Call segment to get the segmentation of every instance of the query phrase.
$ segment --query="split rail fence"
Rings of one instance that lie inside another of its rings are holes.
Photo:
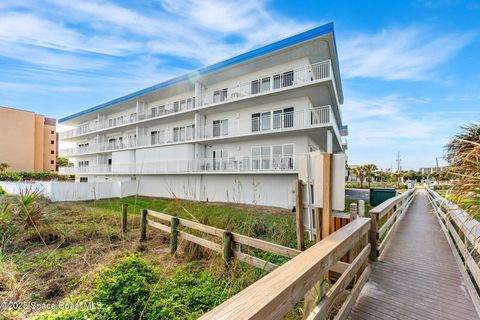
[[[172,254],[176,252],[178,245],[178,240],[180,239],[195,243],[199,245],[222,254],[224,259],[229,262],[232,259],[236,259],[262,269],[269,271],[276,269],[278,265],[251,255],[245,252],[244,247],[248,247],[276,254],[283,257],[292,258],[300,254],[301,251],[262,240],[195,222],[190,220],[184,219],[147,209],[143,209],[141,213],[141,242],[147,239],[147,225],[154,228],[170,234],[170,246]],[[199,231],[204,234],[208,235],[210,239],[206,239],[188,232],[188,229]]]

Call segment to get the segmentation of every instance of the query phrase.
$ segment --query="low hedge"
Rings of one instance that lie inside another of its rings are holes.
[[[0,181],[42,181],[60,180],[62,181],[71,180],[75,179],[73,175],[60,175],[56,172],[0,172]]]

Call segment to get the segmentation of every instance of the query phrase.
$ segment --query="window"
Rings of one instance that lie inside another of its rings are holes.
[[[55,164],[55,161],[53,160],[50,161],[51,164]]]
[[[52,130],[51,129],[51,134],[55,134],[56,133]]]
[[[193,104],[194,98],[189,98],[188,100],[187,98],[186,108],[188,109],[192,109],[194,107]]]
[[[281,87],[281,75],[279,74],[273,76],[274,85],[274,89],[282,88]]]
[[[116,126],[116,119],[109,119],[109,127],[111,127]]]
[[[213,121],[213,137],[228,135],[228,119],[223,119],[225,120],[217,120]]]
[[[290,108],[286,108],[273,111],[273,129],[285,128],[289,128],[293,127],[294,108],[292,107],[288,107]]]
[[[276,89],[293,85],[294,75],[293,71],[288,71],[283,73],[274,75],[273,78],[274,84],[273,88]]]
[[[283,87],[285,87],[293,85],[294,76],[293,71],[283,72]]]
[[[51,144],[53,145],[55,143],[54,140],[51,140]]]
[[[195,139],[195,127],[193,124],[191,125],[186,126],[186,140],[190,140]]]
[[[214,103],[227,100],[228,90],[228,88],[224,88],[224,89],[214,91]]]
[[[256,132],[260,131],[260,113],[254,113],[256,114],[252,114],[252,132]]]
[[[88,182],[88,177],[80,177],[80,181],[81,183],[85,183]]]
[[[186,100],[181,100],[180,103],[180,111],[186,110],[186,106],[187,106]]]
[[[51,150],[51,153],[52,155],[56,153],[55,152],[54,150]]]
[[[79,161],[78,163],[78,167],[81,168],[89,167],[89,161],[87,160],[82,160],[84,161]]]
[[[213,150],[212,154],[213,156],[213,169],[216,170],[226,170],[228,165],[228,154],[229,154],[228,150],[224,149],[225,150]]]
[[[173,129],[173,141],[176,142],[184,141],[185,139],[185,127],[177,127]]]
[[[137,113],[134,113],[130,114],[130,122],[135,122],[136,120]]]
[[[164,142],[164,130],[160,130],[158,131],[152,131],[151,134],[151,144],[154,145],[159,144],[163,144]],[[135,137],[136,139],[136,134]]]
[[[151,115],[150,115],[152,118],[157,116],[158,112],[158,107],[153,107],[151,110]]]
[[[261,115],[261,130],[269,130],[271,127],[271,112],[263,112]]]
[[[258,146],[252,147],[252,170],[292,170],[294,166],[293,167],[294,157],[294,144],[284,144],[283,145],[263,146]]]
[[[256,94],[260,92],[260,87],[259,80],[255,80],[251,82],[251,95]]]
[[[89,147],[89,143],[88,142],[86,143],[81,143],[78,145],[79,149],[85,149]]]
[[[178,112],[179,110],[179,101],[175,101],[173,104],[173,110],[174,112]]]

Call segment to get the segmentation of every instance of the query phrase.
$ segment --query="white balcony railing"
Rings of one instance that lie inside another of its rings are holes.
[[[117,119],[109,119],[105,121],[99,121],[60,133],[59,134],[60,139],[66,139],[93,132],[117,127],[150,119],[154,119],[187,110],[196,108],[200,106],[204,107],[213,104],[218,104],[258,95],[265,94],[288,88],[293,88],[297,86],[316,81],[329,79],[331,76],[331,60],[325,61],[301,67],[277,72],[253,79],[243,83],[239,83],[235,86],[221,89],[208,91],[202,94],[197,101],[195,97],[167,103],[158,106],[152,111],[151,107],[148,112],[142,113],[127,114],[115,117]]]
[[[88,166],[79,167],[77,166],[60,168],[60,174],[97,173],[140,174],[175,173],[218,172],[288,172],[297,170],[294,155],[272,155],[274,156],[260,157],[245,156],[239,157],[227,157],[218,159],[208,158],[186,160],[145,162],[134,164],[120,164]]]
[[[269,133],[312,128],[328,125],[336,126],[335,119],[330,106],[324,106],[295,112],[269,113],[269,116],[261,116],[249,119],[229,121],[214,125],[209,125],[196,128],[189,126],[181,127],[174,130],[162,131],[158,131],[156,135],[143,136],[133,140],[124,139],[121,141],[106,143],[92,144],[87,147],[80,147],[60,150],[61,156],[72,156],[92,153],[105,152],[139,147],[158,146],[178,143],[200,141]]]
[[[260,94],[271,92],[286,88],[293,87],[314,81],[328,79],[330,76],[330,60],[321,62],[293,69],[288,69],[283,71],[265,75],[248,81],[243,83],[239,83],[235,86],[207,92],[202,95],[200,101],[201,105],[206,105],[220,103],[239,99]]]

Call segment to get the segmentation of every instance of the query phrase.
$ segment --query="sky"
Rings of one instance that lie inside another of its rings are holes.
[[[480,1],[430,0],[390,1],[333,1],[165,0],[109,1],[93,0],[75,1],[53,0],[1,0],[0,8],[0,105],[30,110],[51,117],[60,118],[199,68],[328,22],[334,21],[345,103],[341,107],[343,122],[349,126],[348,164],[374,163],[381,168],[396,168],[397,151],[401,154],[403,170],[435,165],[437,159],[443,165],[444,145],[462,126],[480,122]]]

